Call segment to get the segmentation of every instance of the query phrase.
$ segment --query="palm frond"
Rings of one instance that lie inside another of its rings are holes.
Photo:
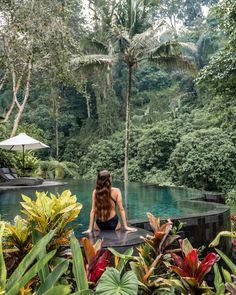
[[[125,29],[118,26],[113,26],[113,27],[110,33],[111,40],[116,51],[125,52],[129,48],[131,44],[131,40],[130,40],[128,32]]]
[[[111,65],[116,61],[116,57],[112,55],[93,54],[90,55],[78,56],[72,58],[70,62],[72,69],[78,69],[82,67],[89,66],[97,66],[101,65],[102,66],[107,65]]]
[[[193,62],[192,62],[184,56],[180,55],[173,55],[171,56],[151,56],[149,59],[149,61],[163,67],[179,70],[184,70],[189,72],[193,74],[196,74],[196,67]]]
[[[151,58],[162,57],[177,56],[181,54],[181,47],[179,43],[175,41],[171,41],[173,42],[160,43],[155,46],[155,42],[153,45],[147,52],[150,57]]]
[[[132,38],[134,42],[138,44],[142,44],[155,38],[155,40],[159,42],[160,41],[159,39],[162,33],[167,30],[167,27],[168,25],[164,20],[160,22],[151,26],[146,30],[143,32],[139,34],[137,34]]]
[[[191,51],[195,54],[197,51],[197,47],[194,43],[190,42],[177,42],[180,44],[181,48],[190,50]]]
[[[95,51],[100,53],[103,54],[108,54],[109,48],[108,44],[105,43],[99,40],[94,37],[92,38],[85,38],[80,41],[81,47],[84,48],[94,49]]]

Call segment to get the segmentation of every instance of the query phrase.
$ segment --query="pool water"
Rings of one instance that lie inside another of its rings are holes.
[[[123,204],[126,211],[127,219],[130,220],[137,219],[142,220],[146,219],[146,212],[150,212],[154,215],[162,218],[181,217],[190,216],[198,213],[207,211],[207,206],[200,206],[194,207],[188,201],[190,198],[198,196],[201,192],[194,190],[189,190],[180,188],[164,187],[159,187],[155,185],[150,185],[138,183],[130,183],[128,189],[128,194],[127,201],[123,199]],[[94,186],[94,181],[81,181],[69,181],[67,185],[55,187],[43,188],[37,191],[47,191],[55,194],[60,193],[66,189],[70,189],[72,193],[77,196],[77,201],[83,204],[83,207],[79,216],[76,222],[82,225],[76,230],[80,232],[88,227],[89,219],[89,215],[91,207],[91,196]],[[0,215],[2,220],[8,221],[12,222],[15,216],[19,214],[21,209],[20,201],[22,201],[21,195],[22,193],[34,199],[35,197],[35,189],[19,189],[14,191],[0,192]],[[113,187],[119,187],[123,194],[123,183],[117,183],[113,182]]]

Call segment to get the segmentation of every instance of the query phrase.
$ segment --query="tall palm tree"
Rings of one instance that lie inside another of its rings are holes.
[[[100,50],[103,49],[104,54],[97,55],[93,54],[87,55],[73,60],[73,64],[80,67],[91,65],[111,64],[122,58],[127,66],[128,70],[127,92],[126,99],[126,116],[125,139],[125,152],[124,177],[125,187],[127,187],[128,179],[128,161],[129,149],[130,127],[130,113],[132,81],[133,73],[138,64],[144,60],[162,66],[181,69],[185,69],[193,71],[195,67],[182,53],[182,48],[186,47],[193,50],[194,46],[191,44],[185,44],[177,41],[176,32],[163,20],[148,26],[147,4],[145,0],[122,0],[113,12],[110,31],[108,35],[107,42],[104,47],[104,43],[94,39],[90,41],[93,46],[97,46]],[[107,48],[112,48],[108,54]]]

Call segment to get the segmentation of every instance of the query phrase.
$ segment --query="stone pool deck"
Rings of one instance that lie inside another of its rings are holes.
[[[0,188],[0,192],[7,191],[15,190],[19,190],[29,188],[34,189],[41,188],[39,189],[44,188],[56,186],[62,186],[67,184],[66,182],[54,181],[45,180],[42,184],[38,185],[30,186],[7,186],[7,182],[5,186],[1,185]]]
[[[137,228],[137,232],[131,232],[122,230],[114,231],[107,230],[105,231],[94,231],[90,234],[84,234],[83,237],[87,237],[93,244],[99,239],[103,240],[103,248],[108,248],[110,247],[116,249],[118,252],[123,253],[127,248],[134,247],[134,251],[137,252],[137,247],[143,243],[143,241],[142,237],[144,237],[148,234],[151,234],[150,231],[141,228]]]

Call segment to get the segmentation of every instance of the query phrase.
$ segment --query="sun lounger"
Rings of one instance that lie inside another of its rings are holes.
[[[0,168],[0,177],[6,181],[2,183],[0,183],[1,186],[31,186],[38,185],[43,183],[43,179],[42,178],[30,177],[19,177],[17,174],[16,170],[12,168],[11,169],[7,168]]]

